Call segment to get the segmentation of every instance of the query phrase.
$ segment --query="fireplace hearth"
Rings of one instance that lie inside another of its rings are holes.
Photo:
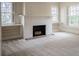
[[[46,25],[35,25],[37,26],[33,26],[33,37],[36,36],[46,35]]]

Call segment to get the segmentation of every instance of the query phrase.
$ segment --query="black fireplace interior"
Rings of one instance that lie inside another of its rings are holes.
[[[36,36],[46,35],[46,26],[44,25],[36,25],[38,26],[33,26],[33,37]]]

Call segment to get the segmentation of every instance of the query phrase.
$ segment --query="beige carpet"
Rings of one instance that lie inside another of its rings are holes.
[[[38,38],[30,40],[23,40],[25,39],[18,40],[20,39],[15,40],[3,41],[2,44],[2,55],[6,55],[7,57],[7,55],[14,56],[79,56],[79,35],[77,35],[69,33],[61,32],[57,32],[59,33],[55,33],[55,35],[48,35],[45,37],[46,36]]]

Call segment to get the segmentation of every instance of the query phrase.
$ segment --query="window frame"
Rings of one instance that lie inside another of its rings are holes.
[[[59,21],[59,15],[60,17],[59,13],[59,9],[60,10],[58,6],[54,6],[51,8],[52,18],[53,23],[58,23]],[[57,14],[56,13],[54,17],[56,17],[56,21],[53,20],[53,17],[52,8],[55,9],[57,10],[55,10]]]
[[[69,21],[69,9],[71,7],[74,6],[76,9],[77,7],[75,7],[75,6],[79,6],[79,4],[76,5],[71,5],[67,7],[67,25],[71,27],[78,27],[79,26],[79,22],[77,23],[78,25],[73,24],[74,26],[72,26],[69,24],[70,21]],[[78,15],[75,15],[78,16]],[[78,21],[79,21],[79,20]]]
[[[13,17],[13,3],[11,2],[0,2],[3,3],[11,3],[12,7],[11,5],[11,12],[3,12],[1,10],[1,24],[2,26],[6,26],[14,24]],[[2,20],[2,13],[4,14],[9,13],[7,14],[11,14],[11,23],[8,23],[8,25],[6,21],[5,23],[7,24],[4,24]],[[4,8],[6,7],[2,7],[0,4],[0,8]]]

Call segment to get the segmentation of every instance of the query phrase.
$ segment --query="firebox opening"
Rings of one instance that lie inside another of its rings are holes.
[[[46,35],[46,26],[44,25],[36,25],[38,26],[33,26],[33,37],[36,36]]]

